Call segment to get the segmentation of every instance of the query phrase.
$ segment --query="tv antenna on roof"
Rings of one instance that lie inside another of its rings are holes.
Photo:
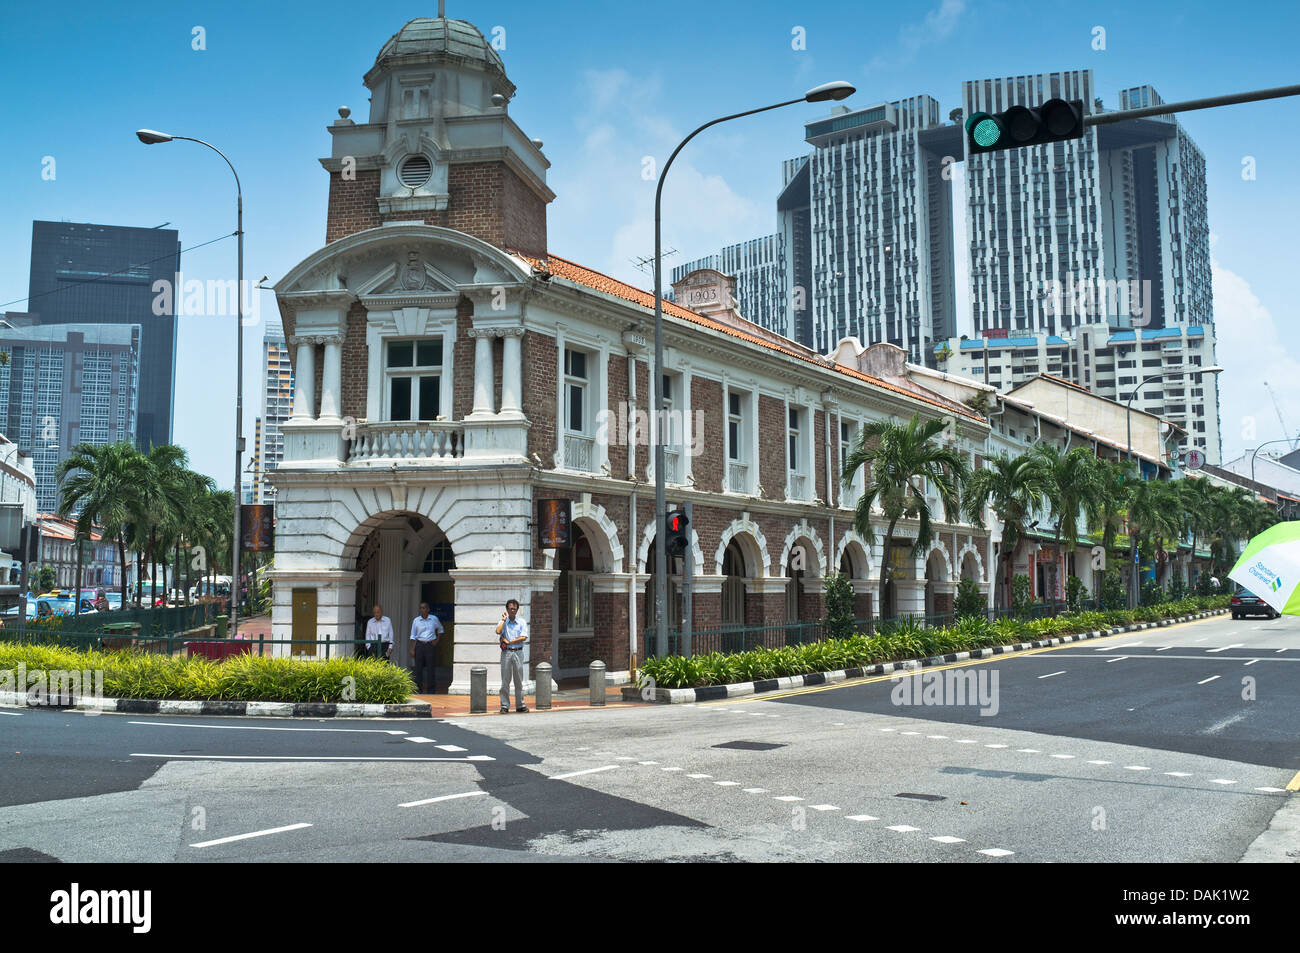
[[[654,256],[647,256],[645,257],[635,257],[630,260],[637,269],[647,274],[652,274],[653,270]],[[674,248],[670,248],[663,251],[662,257],[666,258],[679,252]]]

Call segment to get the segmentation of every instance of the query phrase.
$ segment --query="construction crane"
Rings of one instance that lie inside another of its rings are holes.
[[[1273,402],[1284,435],[1288,433],[1289,429],[1286,424],[1282,414],[1281,408],[1275,393],[1267,381],[1263,383]],[[1292,438],[1290,446],[1290,450],[1295,450],[1300,442],[1300,433],[1296,438]]]

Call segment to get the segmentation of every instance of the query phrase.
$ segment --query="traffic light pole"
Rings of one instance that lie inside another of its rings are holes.
[[[692,621],[693,617],[692,594],[692,581],[694,569],[693,550],[688,538],[683,557],[682,615],[681,626],[681,653],[684,658],[692,656]],[[691,524],[693,514],[691,501],[683,503],[683,510],[686,516],[688,531]]]
[[[1109,124],[1123,121],[1237,104],[1300,95],[1300,84],[1267,89],[1163,104],[1157,106],[1085,115],[1082,120],[1085,127]]]

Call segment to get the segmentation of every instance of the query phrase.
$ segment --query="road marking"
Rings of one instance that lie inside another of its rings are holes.
[[[475,791],[441,796],[398,804],[402,808],[408,808],[447,801],[485,795],[487,791]]]
[[[739,786],[741,782],[729,781],[714,781],[715,785],[722,786]]]
[[[1053,677],[1060,674],[1064,674],[1066,670],[1062,670],[1053,673],[1037,676],[1038,679],[1043,679]]]
[[[1270,793],[1285,793],[1285,788],[1269,787],[1265,787],[1256,787],[1255,790],[1258,791]]]
[[[773,799],[784,802],[790,802],[803,801],[805,798],[794,796],[777,796]]]
[[[1004,749],[1010,747],[1005,744],[985,744],[984,747],[994,749]]]
[[[947,844],[962,843],[967,842],[963,839],[948,835],[930,837],[930,839],[934,841]]]
[[[494,757],[483,755],[471,755],[465,758],[401,756],[386,757],[372,756],[295,756],[273,755],[226,755],[182,753],[178,754],[146,753],[131,753],[129,757],[153,758],[169,760],[235,760],[275,762],[280,761],[355,762],[437,762],[495,761]]]
[[[2,711],[0,711],[0,714],[17,717],[21,717],[21,713]]]
[[[1287,651],[1287,648],[1280,648],[1276,650],[1275,649],[1275,654],[1279,654],[1284,652]]]
[[[1068,754],[1052,754],[1051,757],[1057,759],[1072,759],[1076,757],[1074,755]]]
[[[815,810],[820,812],[841,810],[841,808],[837,806],[829,804],[822,804],[820,805],[810,805],[810,809]]]
[[[755,794],[768,793],[767,789],[757,788],[744,788],[742,792],[749,794]]]
[[[1022,753],[1041,753],[1040,749],[1031,749],[1025,748],[1023,749],[1017,749],[1017,752]]]
[[[920,828],[915,827],[903,824],[898,825],[894,825],[887,827],[887,829],[901,833],[912,832],[920,831]]]
[[[578,747],[573,750],[577,751],[587,751],[591,750],[589,746],[581,746],[583,747]]]
[[[914,736],[920,734],[920,732],[914,731],[903,731],[899,733],[903,735],[909,735]]]
[[[224,725],[133,721],[129,721],[128,724],[148,726],[186,728],[218,729],[229,730],[249,730],[295,732],[358,733],[378,733],[392,735],[406,735],[405,730],[379,729],[354,729],[291,727],[263,726],[242,726]]]
[[[639,761],[637,765],[646,766],[657,765],[658,763],[657,761],[649,760],[647,761]]]
[[[948,736],[938,735],[927,735],[926,737],[930,739],[940,740],[944,740],[948,738]]]
[[[555,780],[559,780],[602,772],[619,768],[619,765],[607,765],[599,767],[588,769],[552,776],[548,779]]]
[[[1012,855],[1015,852],[999,848],[978,850],[977,853],[983,854],[992,857],[998,858]]]
[[[1105,760],[1090,760],[1085,763],[1101,766],[1113,764],[1113,762]]]
[[[1239,647],[1244,647],[1244,644],[1240,643],[1235,643],[1229,645],[1216,648],[1208,649],[1207,652],[1212,654]]]
[[[894,728],[889,728],[887,727],[878,729],[882,732],[894,732],[898,730]]]
[[[1128,659],[1131,656],[1119,656],[1117,657],[1109,658],[1106,662],[1111,663]]]
[[[684,770],[683,768],[674,766],[675,767],[663,767],[661,770],[668,772],[675,772]]]
[[[1208,683],[1221,677],[1222,676],[1216,675],[1208,678],[1197,683],[1199,685],[1203,685]]]
[[[1160,652],[1166,651],[1175,647],[1172,645],[1167,645],[1156,649],[1155,651]]]
[[[1245,666],[1249,666],[1257,663],[1260,659],[1256,658],[1244,663]]]
[[[415,736],[408,736],[403,740],[406,740],[415,743],[432,743],[436,740],[425,737]]]
[[[1101,652],[1124,648],[1140,646],[1144,644],[1144,640],[1140,640],[1132,642],[1113,645],[1097,648],[1096,651]]]
[[[978,742],[974,739],[958,739],[955,743],[964,744],[973,744]]]
[[[1184,772],[1170,771],[1172,772],[1164,772],[1165,776],[1182,777],[1191,777],[1192,773]]]
[[[1129,766],[1125,766],[1124,770],[1139,771],[1144,771],[1151,770],[1148,766],[1135,765],[1131,765]]]
[[[467,750],[466,748],[451,744],[441,744],[434,746],[441,750],[449,752],[462,752]]]
[[[1300,791],[1300,773],[1299,771],[1287,785],[1285,790],[1289,791]]]
[[[616,761],[624,761],[624,762],[637,760],[635,758],[628,756],[620,756],[615,758]]]
[[[1235,784],[1238,783],[1234,780],[1226,779],[1213,779],[1209,782],[1212,783],[1223,785]]]
[[[868,822],[877,820],[880,818],[870,815],[861,814],[857,815],[847,815],[845,819],[857,822]]]
[[[713,777],[709,774],[699,773],[692,773],[692,774],[685,775],[689,778],[696,779],[708,779]]]
[[[201,848],[213,846],[300,829],[311,827],[310,823],[298,823],[296,824],[213,840],[191,844],[191,848]]]

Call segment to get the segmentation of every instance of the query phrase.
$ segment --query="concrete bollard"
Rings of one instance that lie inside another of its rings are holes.
[[[606,665],[601,661],[597,660],[590,663],[589,670],[589,678],[590,706],[604,706],[606,694]]]
[[[487,709],[487,667],[477,666],[470,669],[470,713],[485,713]]]
[[[549,710],[552,706],[552,666],[548,663],[543,662],[538,664],[535,669],[535,706],[537,710]]]

